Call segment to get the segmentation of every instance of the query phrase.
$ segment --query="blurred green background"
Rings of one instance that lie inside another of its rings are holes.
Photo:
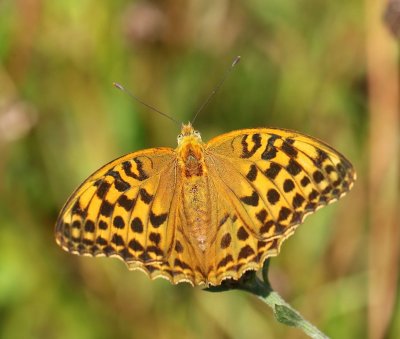
[[[237,54],[242,56],[241,62],[212,101],[197,119],[195,127],[201,131],[204,140],[235,129],[270,126],[294,129],[322,139],[347,156],[356,167],[359,179],[348,196],[311,216],[283,246],[281,254],[271,261],[270,277],[273,287],[309,320],[334,338],[357,338],[374,337],[368,323],[379,316],[368,303],[370,206],[368,200],[369,129],[370,125],[366,44],[368,37],[365,15],[366,1],[272,0],[222,1],[98,1],[2,0],[0,4],[0,235],[0,338],[305,338],[301,332],[277,323],[270,310],[253,297],[241,292],[210,294],[184,284],[174,286],[163,280],[150,281],[142,272],[129,272],[119,260],[83,258],[65,253],[55,244],[53,231],[58,212],[70,194],[87,176],[106,162],[131,151],[158,146],[175,146],[179,127],[147,109],[112,87],[114,81],[119,82],[144,101],[184,122],[190,120]],[[385,337],[400,337],[399,303],[386,318]],[[398,259],[392,269],[397,271]]]

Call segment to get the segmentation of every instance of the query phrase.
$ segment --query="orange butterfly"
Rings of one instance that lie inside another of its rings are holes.
[[[155,148],[131,153],[109,163],[90,176],[71,196],[60,213],[56,226],[56,241],[66,251],[79,255],[117,257],[126,262],[129,269],[140,269],[152,278],[163,277],[175,284],[185,281],[195,285],[204,284],[219,285],[222,280],[229,278],[238,279],[246,270],[259,270],[266,258],[277,255],[284,240],[288,238],[303,221],[305,217],[320,208],[339,199],[350,190],[356,178],[355,172],[350,162],[342,155],[324,143],[311,137],[289,130],[269,128],[245,129],[223,134],[204,144],[199,133],[189,123],[182,126],[177,148]]]

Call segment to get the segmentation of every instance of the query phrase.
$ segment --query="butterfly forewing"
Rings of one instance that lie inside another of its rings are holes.
[[[291,131],[279,129],[251,129],[233,132],[220,136],[210,141],[207,145],[208,160],[215,176],[219,177],[231,199],[235,199],[237,217],[242,219],[249,232],[259,240],[266,241],[276,238],[280,240],[274,244],[277,252],[281,242],[293,233],[295,227],[303,221],[304,217],[320,207],[338,199],[350,189],[355,179],[355,173],[350,163],[340,154],[319,140]]]
[[[60,214],[56,227],[56,241],[66,250],[74,253],[86,255],[116,255],[127,261],[136,260],[143,261],[160,260],[171,246],[172,238],[165,236],[167,224],[172,224],[168,217],[170,206],[173,202],[174,190],[176,186],[174,166],[176,155],[172,149],[163,148],[143,151],[126,155],[106,165],[92,175],[73,193]]]

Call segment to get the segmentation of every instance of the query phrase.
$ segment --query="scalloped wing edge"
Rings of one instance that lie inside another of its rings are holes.
[[[104,257],[117,258],[125,263],[129,270],[138,270],[143,272],[152,280],[159,278],[164,279],[175,285],[182,283],[188,283],[193,286],[217,286],[227,279],[232,279],[237,280],[247,271],[253,270],[258,271],[263,265],[265,260],[271,257],[275,257],[280,253],[281,247],[284,241],[294,234],[297,227],[304,223],[305,218],[321,208],[339,200],[349,192],[353,186],[356,179],[356,175],[353,171],[352,181],[349,185],[348,190],[344,192],[339,196],[325,203],[321,203],[316,206],[315,210],[309,211],[303,214],[300,222],[292,225],[288,228],[288,232],[267,239],[263,239],[263,241],[273,241],[277,240],[275,248],[269,249],[261,256],[260,260],[255,261],[251,261],[245,264],[237,271],[227,271],[219,275],[215,282],[204,280],[197,280],[190,276],[183,274],[172,275],[165,271],[156,269],[151,272],[148,269],[146,263],[139,261],[126,261],[119,253],[114,253],[107,255],[104,253],[95,254],[87,252],[72,251],[62,244],[59,238],[56,238],[56,242],[64,250],[72,254],[88,257]]]

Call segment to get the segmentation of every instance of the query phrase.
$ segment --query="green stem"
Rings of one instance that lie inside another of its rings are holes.
[[[329,338],[313,325],[302,317],[300,313],[289,304],[276,292],[272,288],[268,279],[268,271],[269,261],[267,260],[264,264],[262,272],[263,280],[257,277],[256,272],[252,271],[246,272],[239,281],[229,280],[225,281],[219,286],[207,288],[206,290],[212,292],[220,292],[235,289],[246,291],[255,295],[272,309],[275,317],[278,321],[286,325],[299,328],[311,338],[324,339]]]

